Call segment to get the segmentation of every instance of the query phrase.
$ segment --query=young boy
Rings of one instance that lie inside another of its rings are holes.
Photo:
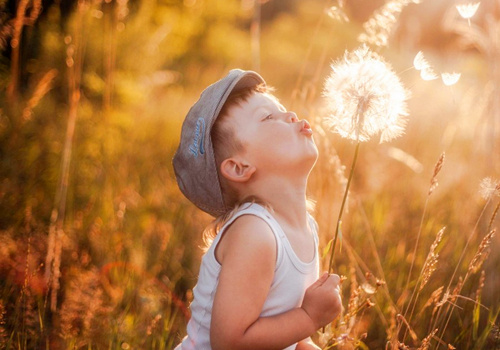
[[[180,144],[173,161],[179,187],[186,197],[201,209],[215,217],[213,242],[203,257],[191,307],[192,317],[188,324],[187,335],[177,349],[318,349],[308,338],[321,327],[332,321],[340,313],[339,276],[325,273],[318,279],[319,267],[317,225],[306,209],[306,188],[308,176],[317,158],[318,152],[312,136],[312,131],[307,121],[298,119],[295,113],[287,111],[268,90],[262,77],[254,72],[234,69],[224,78],[205,89],[188,113],[182,127]]]

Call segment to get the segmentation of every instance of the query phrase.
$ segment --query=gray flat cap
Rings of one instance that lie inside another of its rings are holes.
[[[211,137],[211,129],[229,95],[232,91],[265,83],[264,79],[256,72],[233,69],[222,79],[207,87],[202,93],[199,99],[190,109],[182,125],[180,144],[173,158],[173,165],[178,185],[183,194],[200,209],[215,217],[222,215],[230,209],[225,206],[217,168]]]

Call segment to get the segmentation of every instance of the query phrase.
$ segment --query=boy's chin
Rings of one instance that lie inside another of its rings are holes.
[[[318,158],[318,153],[316,149],[316,152],[312,152],[306,155],[301,163],[301,170],[303,170],[307,174],[312,170],[316,163]]]

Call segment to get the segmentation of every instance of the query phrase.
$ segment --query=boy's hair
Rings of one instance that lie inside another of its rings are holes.
[[[268,94],[274,90],[264,84],[254,86],[232,91],[221,110],[212,128],[211,135],[217,168],[217,172],[221,186],[226,205],[230,211],[240,203],[237,192],[230,185],[226,179],[221,175],[220,170],[221,165],[224,160],[243,150],[244,146],[236,136],[235,130],[233,129],[228,121],[231,116],[229,112],[231,108],[235,106],[247,101],[252,94],[259,93]]]

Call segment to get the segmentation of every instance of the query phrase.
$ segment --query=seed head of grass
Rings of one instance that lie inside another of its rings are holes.
[[[438,330],[439,329],[436,329],[430,333],[426,338],[424,338],[418,350],[428,350],[430,346],[430,342],[433,337],[434,337]]]
[[[489,254],[489,248],[491,241],[495,234],[496,230],[493,229],[484,237],[479,246],[478,250],[475,255],[471,261],[469,265],[468,272],[476,273],[481,267],[483,263],[487,258]]]
[[[429,280],[434,271],[436,270],[439,256],[436,252],[437,247],[441,241],[445,228],[444,226],[438,233],[435,240],[431,246],[429,253],[424,264],[422,275],[422,281],[419,288],[420,292],[422,290]]]
[[[442,294],[444,289],[444,286],[441,286],[432,292],[429,298],[425,304],[424,303],[423,309],[424,309],[432,305],[433,304],[437,304],[441,299]]]
[[[457,298],[463,287],[464,283],[464,279],[461,275],[456,285],[451,294],[451,295],[448,296],[450,301],[453,303],[455,302]]]
[[[433,175],[431,179],[431,182],[429,190],[428,195],[432,194],[432,193],[438,185],[437,176],[441,170],[444,163],[445,157],[445,153],[443,152],[435,165]]]
[[[409,97],[409,93],[403,86],[401,82],[388,63],[366,46],[362,47],[352,52],[346,52],[342,60],[335,62],[331,65],[331,73],[326,80],[323,95],[326,99],[327,113],[325,124],[342,137],[361,142],[368,141],[372,136],[380,134],[380,142],[387,142],[404,134],[408,113],[406,101]]]
[[[484,285],[486,277],[485,272],[483,269],[481,272],[480,278],[478,283],[478,287],[476,291],[476,298],[475,298],[478,303],[480,302],[481,295]]]

